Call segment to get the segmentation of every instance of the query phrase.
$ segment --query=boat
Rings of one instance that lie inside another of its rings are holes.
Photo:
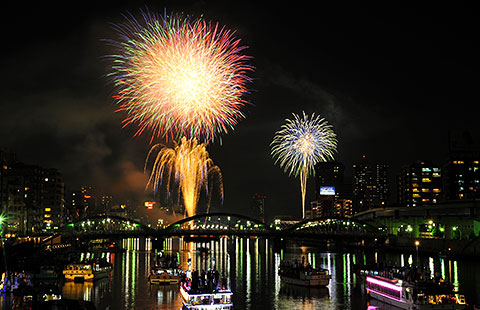
[[[36,280],[44,280],[42,281],[49,280],[56,280],[58,277],[57,271],[55,266],[40,266],[39,271],[38,273],[34,273],[33,275],[33,279]]]
[[[327,269],[318,268],[314,268],[309,265],[299,264],[295,262],[287,262],[289,261],[280,263],[279,274],[281,279],[284,283],[302,286],[311,287],[323,287],[328,286],[330,281],[331,277]]]
[[[148,278],[149,283],[152,284],[163,284],[167,285],[172,284],[178,284],[180,281],[180,275],[178,270],[177,269],[169,268],[153,268]]]
[[[437,309],[448,310],[459,310],[467,308],[464,296],[456,293],[451,285],[434,283],[434,281],[408,281],[396,278],[391,279],[376,275],[368,275],[366,278],[366,292],[370,297],[382,302],[396,307],[401,309],[412,310],[433,310]]]
[[[66,265],[63,271],[64,276],[66,281],[74,281],[79,282],[88,281],[92,281],[107,277],[109,276],[112,270],[112,264],[109,263],[103,260],[99,260],[100,261],[78,263],[74,263]]]
[[[163,284],[167,285],[172,284],[178,284],[180,281],[180,277],[181,269],[178,263],[176,256],[164,255],[161,251],[156,257],[154,266],[152,267],[149,275],[148,280],[150,284]]]
[[[180,288],[183,306],[182,310],[202,310],[206,309],[211,310],[229,310],[233,308],[232,297],[233,293],[228,286],[225,278],[220,279],[217,272],[213,271],[209,271],[205,277],[203,273],[200,277],[197,271],[192,273],[188,272],[182,274]]]

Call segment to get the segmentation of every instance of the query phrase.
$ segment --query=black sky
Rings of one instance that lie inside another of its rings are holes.
[[[400,166],[418,159],[431,159],[441,165],[447,153],[447,137],[450,130],[468,130],[475,136],[479,134],[477,87],[478,82],[479,20],[477,8],[461,2],[431,5],[414,3],[360,4],[300,1],[284,3],[279,2],[203,1],[97,1],[57,6],[48,2],[39,2],[33,5],[20,2],[2,7],[2,28],[0,146],[13,150],[22,161],[60,169],[64,174],[67,187],[74,188],[86,183],[117,196],[143,195],[146,177],[143,173],[144,160],[149,148],[148,137],[132,138],[133,128],[121,129],[122,114],[114,113],[113,88],[105,77],[108,64],[102,58],[110,52],[103,40],[115,35],[110,24],[122,22],[121,14],[128,11],[135,14],[146,7],[151,11],[183,12],[218,22],[236,31],[256,69],[248,98],[252,105],[246,108],[247,118],[238,124],[235,131],[223,137],[222,142],[209,146],[210,156],[224,173],[225,203],[218,210],[249,214],[250,197],[257,192],[268,196],[266,213],[269,219],[278,214],[300,215],[299,179],[289,178],[271,159],[269,145],[275,133],[292,113],[314,112],[323,116],[333,125],[339,141],[337,159],[345,164],[348,170],[365,154],[369,160],[391,164],[391,176],[397,173]]]

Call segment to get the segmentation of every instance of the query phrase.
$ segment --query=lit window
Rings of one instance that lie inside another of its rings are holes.
[[[422,178],[422,182],[431,182],[431,179],[429,178]]]
[[[45,208],[45,212],[50,212],[51,210],[51,208]]]
[[[440,189],[436,188],[434,188],[433,191],[435,193],[439,193],[442,191]]]
[[[422,188],[422,192],[430,192],[430,189],[428,188]]]

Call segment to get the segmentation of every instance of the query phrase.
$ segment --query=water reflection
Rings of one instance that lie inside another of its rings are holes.
[[[309,247],[289,247],[275,252],[272,246],[272,241],[267,239],[233,238],[221,238],[217,240],[204,240],[200,242],[186,242],[181,238],[171,238],[164,241],[165,253],[171,255],[176,255],[183,269],[209,270],[214,268],[228,277],[233,294],[234,309],[327,309],[331,310],[382,309],[395,309],[390,306],[373,301],[367,302],[364,285],[361,279],[354,274],[354,264],[372,264],[376,262],[383,262],[387,265],[406,266],[413,263],[415,257],[410,253],[386,253],[379,251],[359,251],[347,253],[325,253]],[[147,280],[150,268],[156,253],[149,239],[127,239],[122,243],[126,251],[115,253],[83,253],[83,257],[98,255],[113,263],[114,267],[111,277],[93,283],[62,283],[62,292],[64,297],[92,301],[99,310],[108,309],[180,309],[182,305],[177,285],[162,286],[149,284]],[[438,273],[448,282],[453,283],[470,304],[480,304],[480,265],[474,261],[464,261],[432,256],[420,256],[417,263],[429,269],[431,277]],[[328,269],[332,277],[329,285],[325,288],[304,288],[282,283],[278,274],[278,267],[282,260],[301,260],[302,256],[314,267]],[[0,296],[0,309],[11,309],[7,296]]]

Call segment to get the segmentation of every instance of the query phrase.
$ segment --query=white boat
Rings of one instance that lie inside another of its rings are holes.
[[[280,265],[279,274],[281,279],[284,283],[302,286],[311,287],[323,287],[328,286],[331,278],[331,276],[328,271],[329,270],[324,269],[299,266],[296,266],[287,262]]]
[[[415,310],[433,310],[437,309],[446,310],[455,310],[466,309],[467,306],[463,295],[459,295],[452,291],[451,287],[438,285],[434,283],[428,284],[424,283],[420,284],[413,283],[399,279],[389,279],[379,276],[366,276],[366,291],[369,296],[386,304],[392,305],[400,309]]]
[[[220,277],[217,271],[210,271],[206,274],[202,273],[201,275],[196,271],[192,272],[188,271],[181,275],[180,291],[184,310],[229,310],[233,308],[232,297],[233,294],[230,289],[226,278]]]
[[[187,310],[229,310],[233,308],[232,297],[233,293],[229,289],[223,290],[217,290],[213,292],[208,292],[199,290],[195,291],[190,290],[187,285],[183,285],[186,283],[182,283],[180,287],[180,292],[182,297],[183,309]]]
[[[66,265],[63,271],[64,276],[66,281],[76,281],[87,282],[96,280],[107,277],[111,274],[112,268],[112,264],[105,262],[93,262],[89,263],[75,263]]]

